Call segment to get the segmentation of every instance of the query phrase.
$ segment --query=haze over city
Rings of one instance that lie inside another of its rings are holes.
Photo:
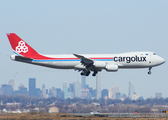
[[[123,2],[115,1],[49,1],[51,2],[43,1],[21,1],[0,1],[0,13],[1,17],[0,22],[1,29],[0,30],[0,38],[2,42],[0,45],[1,50],[0,54],[1,60],[0,70],[1,74],[1,84],[7,84],[10,79],[15,80],[15,88],[18,88],[19,84],[22,83],[26,86],[28,86],[28,78],[36,78],[36,84],[37,88],[41,88],[43,83],[48,88],[54,87],[61,88],[64,81],[71,83],[80,76],[79,72],[72,70],[61,70],[41,67],[12,61],[9,57],[13,53],[11,47],[5,33],[13,32],[17,34],[37,51],[44,54],[70,54],[74,53],[87,54],[111,54],[135,51],[150,51],[155,52],[166,60],[168,60],[167,54],[168,36],[167,32],[168,30],[168,14],[167,16],[168,8],[167,9],[168,1],[121,1]],[[168,74],[167,63],[160,66],[152,68],[152,75],[147,75],[148,69],[119,69],[118,72],[111,72],[101,71],[101,89],[108,89],[113,86],[119,86],[120,92],[128,95],[128,91],[129,81],[134,81],[134,91],[145,98],[154,97],[156,93],[162,93],[162,97],[168,97],[167,89],[168,81],[167,83]],[[91,76],[85,78],[90,87],[96,88],[96,78]]]

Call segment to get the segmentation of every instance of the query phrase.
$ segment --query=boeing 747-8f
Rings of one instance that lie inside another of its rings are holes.
[[[23,40],[14,33],[7,33],[7,36],[9,40],[13,50],[15,54],[11,55],[11,59],[15,61],[23,62],[52,68],[63,69],[72,69],[76,70],[81,71],[81,75],[82,75],[88,76],[92,70],[93,72],[92,76],[96,76],[97,72],[102,71],[103,69],[109,72],[115,72],[119,70],[117,69],[123,68],[127,68],[125,69],[132,68],[149,68],[148,74],[151,74],[151,68],[162,64],[166,61],[165,60],[153,52],[131,52],[119,54],[84,54],[80,55],[78,54],[74,54],[64,55],[66,54],[60,55],[44,55],[37,52],[31,47]]]

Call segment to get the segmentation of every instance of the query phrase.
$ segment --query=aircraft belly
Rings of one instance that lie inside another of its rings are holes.
[[[152,66],[146,62],[147,63],[134,62],[136,63],[119,63],[122,65],[119,65],[119,68],[147,68]]]
[[[62,69],[74,69],[74,66],[80,63],[79,61],[70,61],[72,62],[67,61],[65,62],[32,62],[32,64],[34,64],[48,67]]]

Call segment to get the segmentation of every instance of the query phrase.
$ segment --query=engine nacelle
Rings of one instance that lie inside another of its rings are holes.
[[[114,72],[118,71],[118,65],[112,64],[107,64],[105,68],[107,72],[108,71],[111,72],[109,71]]]
[[[106,63],[102,61],[94,61],[93,65],[97,68],[105,68],[106,67]]]

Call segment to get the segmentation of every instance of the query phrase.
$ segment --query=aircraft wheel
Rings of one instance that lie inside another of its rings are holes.
[[[92,76],[96,76],[97,72],[96,70],[92,75]]]
[[[90,72],[89,70],[86,74],[86,76],[89,76]]]
[[[149,75],[151,75],[151,72],[148,72]]]
[[[93,73],[92,76],[96,76],[97,75]]]
[[[82,71],[81,74],[81,75],[85,75]]]

